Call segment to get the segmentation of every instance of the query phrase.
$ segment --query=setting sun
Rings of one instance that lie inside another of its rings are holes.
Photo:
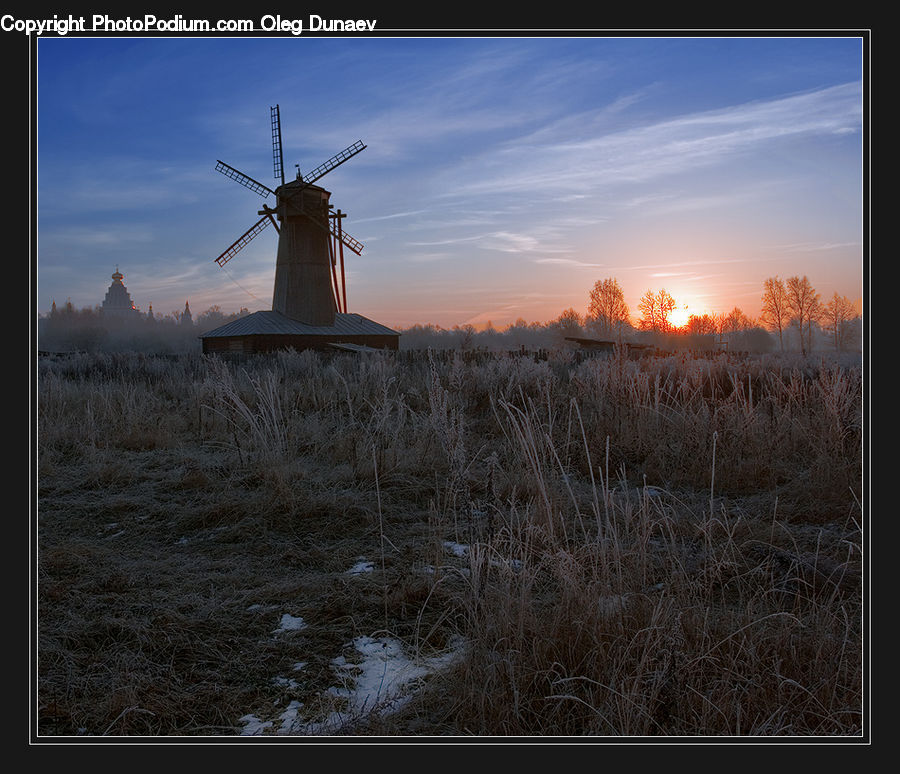
[[[688,307],[686,303],[682,305],[677,305],[670,315],[669,319],[672,325],[677,328],[681,328],[685,326],[689,318],[693,312]]]

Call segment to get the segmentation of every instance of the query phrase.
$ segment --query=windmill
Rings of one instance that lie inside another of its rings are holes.
[[[274,190],[218,159],[215,169],[264,198],[274,196],[274,207],[263,204],[256,222],[214,260],[222,268],[251,241],[270,225],[278,232],[278,240],[272,309],[247,315],[202,335],[204,353],[221,352],[255,353],[287,348],[398,349],[399,333],[358,314],[348,312],[344,258],[344,248],[361,255],[363,245],[343,230],[342,221],[347,215],[329,203],[330,192],[315,184],[325,175],[365,149],[366,145],[359,140],[305,175],[298,170],[294,180],[285,182],[282,147],[280,110],[278,105],[270,108],[274,175],[277,184]]]
[[[329,326],[334,324],[336,312],[346,313],[346,277],[344,265],[344,247],[360,256],[363,245],[343,230],[342,221],[347,215],[329,204],[330,193],[313,183],[368,147],[360,141],[356,142],[305,175],[301,175],[299,168],[295,180],[285,183],[281,136],[280,108],[276,105],[270,108],[272,133],[274,178],[281,183],[274,190],[220,160],[214,168],[264,198],[275,196],[275,208],[264,205],[258,212],[261,218],[214,260],[222,267],[271,223],[279,234],[272,308],[289,318],[315,326]]]

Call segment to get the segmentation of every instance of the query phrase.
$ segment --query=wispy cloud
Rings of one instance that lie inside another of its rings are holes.
[[[39,241],[43,257],[49,260],[57,250],[71,255],[98,248],[131,248],[137,244],[152,244],[156,237],[155,232],[142,222],[107,224],[100,226],[71,226],[58,229],[43,235]]]
[[[580,261],[575,259],[563,258],[542,258],[534,260],[534,263],[541,264],[553,264],[570,266],[578,268],[600,268],[605,267],[605,264]]]
[[[744,258],[725,258],[723,259],[704,259],[693,261],[687,261],[679,260],[666,263],[648,264],[621,265],[616,268],[643,271],[659,269],[673,269],[691,266],[702,266],[745,263],[756,259]]]
[[[791,244],[770,246],[769,249],[784,252],[813,252],[847,248],[856,248],[861,246],[858,242],[842,242],[838,243],[820,242],[806,242]]]
[[[498,231],[484,236],[480,242],[481,246],[487,249],[513,253],[532,252],[539,250],[546,251],[547,247],[543,246],[540,239],[532,235],[505,231]]]
[[[440,252],[428,253],[417,252],[404,255],[404,260],[415,263],[431,263],[457,257],[454,254],[449,252]]]
[[[40,178],[38,192],[38,214],[54,217],[61,214],[124,212],[132,213],[139,210],[168,208],[174,205],[195,205],[201,201],[211,185],[221,182],[211,172],[212,166],[161,166],[155,158],[140,159],[132,157],[114,157],[99,163],[81,162],[54,165],[52,174],[45,171]],[[66,188],[66,196],[62,197],[55,194],[60,187]]]
[[[353,219],[355,224],[384,221],[407,218],[426,213],[429,211],[422,208],[422,210],[414,210],[364,218]]]
[[[728,161],[768,143],[804,135],[827,134],[860,125],[861,84],[851,83],[799,95],[736,105],[728,108],[665,119],[621,131],[575,140],[563,133],[546,137],[542,143],[523,145],[510,143],[500,151],[494,151],[489,163],[477,159],[471,166],[474,172],[457,174],[467,180],[457,183],[457,189],[472,195],[559,190],[574,192],[594,191],[623,183],[639,183]]]
[[[458,244],[462,243],[478,241],[484,239],[483,235],[474,235],[470,236],[458,237],[432,241],[420,241],[408,242],[407,244],[414,247],[422,247],[445,246]]]

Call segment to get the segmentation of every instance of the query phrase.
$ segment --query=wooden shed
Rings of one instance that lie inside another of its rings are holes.
[[[326,350],[333,349],[333,344],[351,344],[376,349],[398,350],[400,333],[360,315],[353,313],[335,313],[333,326],[317,326],[294,320],[277,311],[258,311],[201,335],[203,354],[223,353],[250,354],[270,352],[292,348],[299,351],[307,349]]]

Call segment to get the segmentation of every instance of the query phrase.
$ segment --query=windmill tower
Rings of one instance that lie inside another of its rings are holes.
[[[278,105],[270,108],[274,176],[278,185],[274,190],[221,161],[217,161],[215,169],[264,198],[275,196],[274,208],[264,203],[258,213],[261,218],[214,260],[222,267],[270,224],[278,233],[272,312],[251,314],[253,324],[237,326],[230,324],[204,335],[204,351],[262,351],[291,346],[298,348],[351,345],[397,348],[399,333],[347,310],[344,247],[360,256],[364,246],[343,230],[342,221],[346,216],[341,210],[335,211],[330,203],[331,192],[313,183],[368,147],[359,140],[304,176],[298,171],[295,179],[285,183],[281,135],[280,109]]]

